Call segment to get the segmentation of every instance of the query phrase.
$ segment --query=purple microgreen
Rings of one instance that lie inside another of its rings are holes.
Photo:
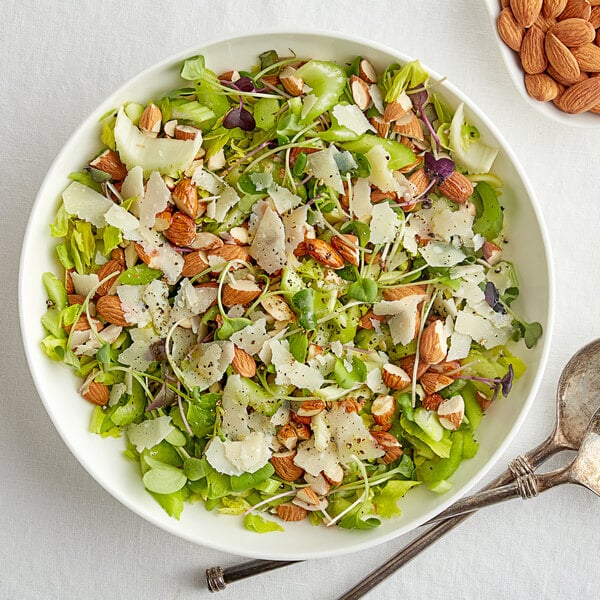
[[[424,89],[415,89],[414,91],[408,90],[407,93],[411,99],[411,100],[421,119],[429,131],[431,136],[435,143],[438,152],[440,152],[442,147],[438,136],[425,111],[425,106],[428,100],[428,92]]]
[[[437,183],[440,184],[448,178],[454,171],[454,162],[449,158],[443,157],[436,159],[432,152],[426,152],[424,156],[424,169],[426,174]]]
[[[494,389],[494,393],[492,399],[493,402],[498,396],[501,391],[504,397],[508,396],[512,387],[514,376],[514,370],[511,363],[509,365],[506,374],[502,377],[489,378],[476,376],[464,375],[459,375],[456,379],[461,379],[475,381],[484,383]]]
[[[256,125],[253,115],[243,107],[243,102],[240,96],[239,107],[231,110],[225,117],[223,121],[223,126],[227,129],[232,129],[239,127],[245,131],[252,131]]]
[[[231,83],[232,87],[242,92],[256,92],[257,90],[252,79],[248,77],[240,77],[239,79]]]
[[[506,310],[503,304],[500,302],[499,293],[496,287],[492,281],[488,281],[486,285],[484,295],[487,303],[496,313],[506,314]]]

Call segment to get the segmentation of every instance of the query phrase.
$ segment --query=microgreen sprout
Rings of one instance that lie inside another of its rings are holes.
[[[513,384],[514,376],[514,370],[512,364],[509,364],[506,374],[502,377],[489,378],[469,375],[460,375],[455,378],[458,379],[462,379],[480,382],[489,385],[494,391],[492,401],[496,399],[501,392],[504,397],[508,396]]]

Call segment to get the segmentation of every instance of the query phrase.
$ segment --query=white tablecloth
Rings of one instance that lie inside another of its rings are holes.
[[[234,564],[241,559],[182,541],[149,524],[118,503],[88,475],[63,444],[42,407],[26,366],[18,328],[17,291],[18,256],[28,213],[46,170],[71,132],[102,99],[134,74],[164,57],[215,36],[268,28],[331,29],[370,38],[419,58],[470,95],[503,132],[525,168],[540,199],[551,237],[557,274],[557,316],[551,355],[538,399],[516,439],[489,476],[499,473],[511,458],[540,442],[554,426],[554,391],[561,368],[576,349],[600,334],[599,151],[598,130],[583,131],[554,124],[526,106],[503,67],[484,6],[469,0],[290,1],[202,0],[155,1],[87,0],[69,1],[2,0],[0,7],[0,143],[0,178],[3,228],[0,261],[2,391],[0,405],[0,599],[104,599],[184,600],[209,596],[202,577],[206,566]],[[369,598],[471,598],[565,598],[590,599],[599,597],[600,501],[587,491],[568,485],[525,503],[518,500],[486,510],[466,522],[371,593]],[[406,538],[358,554],[296,566],[230,586],[216,597],[273,600],[309,598],[319,600],[336,598],[397,550]]]

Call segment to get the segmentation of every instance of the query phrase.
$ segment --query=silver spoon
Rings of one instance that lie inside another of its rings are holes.
[[[600,496],[600,409],[598,409],[592,418],[589,424],[578,453],[573,462],[565,467],[544,474],[527,473],[518,476],[513,482],[500,487],[465,498],[457,502],[448,509],[435,517],[432,522],[442,521],[464,513],[475,511],[499,502],[517,497],[525,499],[531,498],[553,487],[567,483],[572,483],[584,486]]]
[[[512,481],[518,476],[532,472],[541,464],[551,456],[566,449],[577,450],[581,445],[587,425],[595,411],[600,407],[600,338],[579,350],[569,361],[561,374],[557,389],[557,411],[555,428],[551,435],[534,449],[514,460],[510,468],[483,489],[487,490],[502,486]],[[360,598],[366,593],[452,529],[473,514],[472,512],[453,517],[431,528],[408,544],[388,561],[375,570],[356,586],[337,600],[354,600]],[[215,591],[223,590],[230,583],[291,564],[297,561],[254,560],[223,569],[220,565],[206,570],[206,578],[209,589]]]

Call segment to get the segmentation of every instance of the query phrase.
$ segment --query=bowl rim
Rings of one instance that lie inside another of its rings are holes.
[[[44,386],[35,369],[34,352],[39,352],[39,340],[29,340],[25,334],[29,328],[30,319],[24,312],[23,296],[26,288],[26,275],[24,265],[33,232],[33,217],[43,200],[45,190],[50,184],[59,163],[68,151],[73,140],[84,129],[89,128],[113,101],[127,89],[148,77],[151,73],[176,64],[215,45],[262,37],[267,44],[269,37],[290,35],[298,37],[344,41],[387,54],[403,62],[413,60],[410,56],[389,46],[354,35],[331,30],[272,27],[247,33],[230,33],[208,38],[201,43],[176,52],[150,65],[118,86],[111,94],[101,100],[93,111],[78,124],[53,160],[40,186],[31,209],[24,235],[20,258],[18,284],[19,323],[28,366],[38,394],[51,420],[63,441],[83,468],[113,497],[140,517],[165,531],[188,541],[214,549],[246,557],[285,560],[302,560],[337,556],[366,549],[391,540],[420,526],[458,499],[457,495],[452,496],[408,525],[402,526],[400,517],[398,527],[384,535],[370,537],[356,536],[356,542],[332,551],[315,549],[310,552],[295,552],[283,557],[266,551],[247,550],[213,538],[199,540],[182,527],[177,527],[178,520],[162,521],[139,506],[123,491],[102,479],[80,455],[69,439],[44,392]],[[502,150],[520,178],[528,197],[542,237],[548,283],[548,301],[538,367],[527,395],[523,397],[518,417],[502,441],[482,466],[460,489],[462,495],[468,493],[490,470],[509,446],[521,427],[536,397],[547,363],[554,325],[555,295],[555,279],[549,235],[539,202],[528,178],[516,155],[501,133],[475,102],[434,70],[424,65],[432,78],[443,81],[443,85],[461,101],[466,103],[473,114],[486,125],[502,146]]]

